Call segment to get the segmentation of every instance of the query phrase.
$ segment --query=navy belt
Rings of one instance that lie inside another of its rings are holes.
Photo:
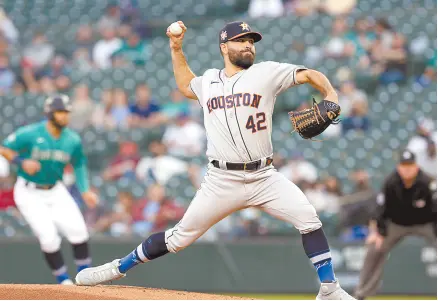
[[[252,161],[254,162],[244,163],[237,163],[225,162],[227,170],[240,170],[244,171],[249,170],[247,171],[252,171],[260,169],[262,161],[263,160]],[[212,160],[211,162],[213,166],[217,168],[221,168],[218,160]],[[267,158],[266,161],[266,165],[264,166],[268,166],[273,163],[273,159],[271,158]]]
[[[25,186],[35,188],[35,189],[48,190],[52,189],[55,185],[56,184],[50,185],[43,185],[37,184],[33,182],[27,181],[25,181]]]

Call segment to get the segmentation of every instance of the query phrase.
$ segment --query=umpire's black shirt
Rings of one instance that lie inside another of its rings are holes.
[[[377,197],[377,208],[375,217],[380,234],[386,235],[387,222],[390,221],[396,224],[405,226],[418,225],[434,222],[436,223],[437,218],[436,211],[436,182],[420,170],[413,185],[409,188],[405,188],[402,180],[397,171],[395,171],[390,175],[386,179],[381,192]]]

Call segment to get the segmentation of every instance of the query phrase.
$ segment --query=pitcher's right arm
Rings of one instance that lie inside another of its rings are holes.
[[[166,34],[169,38],[170,42],[171,55],[173,67],[174,74],[177,86],[179,90],[182,94],[188,98],[192,99],[197,100],[198,98],[190,87],[190,83],[196,76],[192,71],[189,66],[187,62],[184,54],[182,50],[182,44],[185,33],[187,29],[182,21],[177,21],[183,30],[182,34],[178,36],[173,36],[168,27]]]

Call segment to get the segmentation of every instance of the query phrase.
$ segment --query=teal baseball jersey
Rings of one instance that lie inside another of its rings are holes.
[[[53,137],[48,131],[46,126],[47,121],[31,124],[20,128],[16,131],[8,136],[3,142],[3,146],[17,152],[22,158],[36,160],[40,162],[41,168],[36,174],[32,175],[27,174],[20,166],[18,169],[18,176],[35,183],[42,185],[53,185],[58,181],[62,180],[64,169],[67,164],[71,163],[74,169],[79,190],[83,192],[88,190],[88,177],[86,169],[86,158],[84,154],[80,135],[68,128],[63,129],[59,138]]]

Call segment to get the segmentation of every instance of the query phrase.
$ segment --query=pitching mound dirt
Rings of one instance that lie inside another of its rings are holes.
[[[249,300],[239,297],[218,295],[190,292],[138,287],[110,285],[102,285],[93,287],[58,285],[48,285],[10,284],[2,284],[0,287],[0,299],[12,300],[10,299],[27,300],[37,299],[46,300],[71,300],[75,299],[92,300],[142,300],[146,299],[159,300],[165,299],[169,300],[184,300],[188,299],[207,300],[216,300],[220,299],[231,300]]]

